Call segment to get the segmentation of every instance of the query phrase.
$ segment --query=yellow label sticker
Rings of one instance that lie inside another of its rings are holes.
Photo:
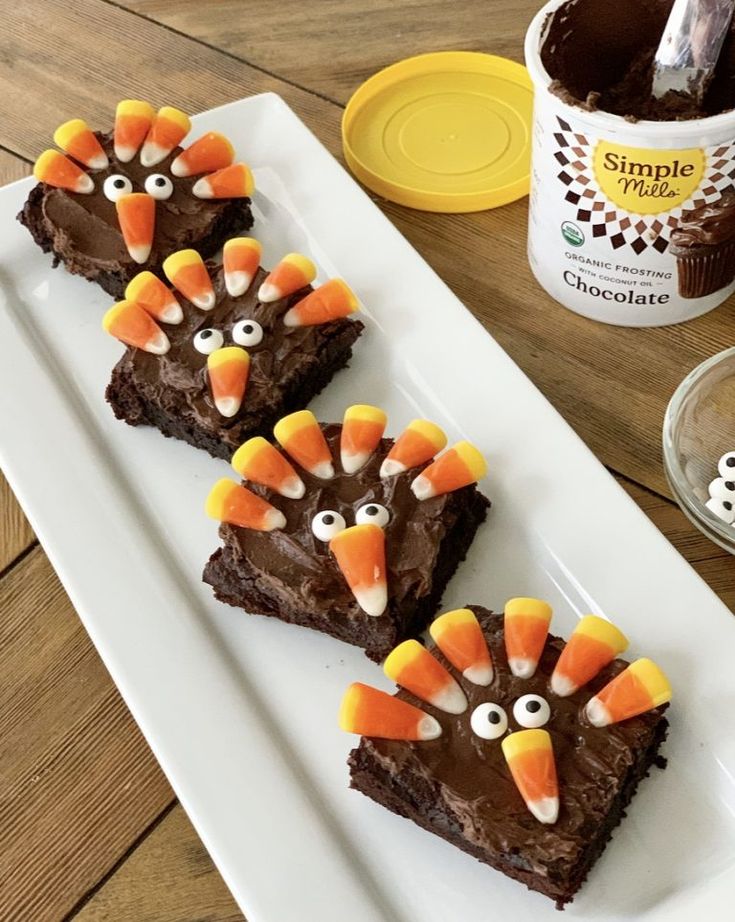
[[[593,165],[596,179],[601,189],[610,201],[627,211],[637,214],[656,214],[666,212],[680,205],[687,200],[698,187],[704,174],[706,160],[704,151],[698,148],[679,150],[658,150],[629,147],[600,140],[594,152]]]

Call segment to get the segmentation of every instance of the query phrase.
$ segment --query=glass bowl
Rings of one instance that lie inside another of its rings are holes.
[[[721,455],[735,449],[735,348],[730,348],[710,358],[698,366],[684,378],[672,397],[666,411],[663,429],[663,452],[665,473],[677,502],[687,517],[709,538],[730,553],[735,554],[735,525],[728,525],[704,506],[709,497],[708,486],[718,475],[717,466]]]

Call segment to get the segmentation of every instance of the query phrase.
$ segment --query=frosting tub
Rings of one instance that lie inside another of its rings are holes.
[[[535,17],[526,36],[525,58],[535,87],[532,169],[528,250],[530,265],[539,283],[565,307],[598,321],[629,326],[655,326],[681,322],[703,314],[722,303],[735,289],[735,35],[728,38],[714,79],[700,107],[674,95],[657,101],[650,94],[653,56],[672,4],[669,0],[552,0]]]

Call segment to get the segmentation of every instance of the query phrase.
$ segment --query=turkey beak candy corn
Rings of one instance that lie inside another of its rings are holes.
[[[118,199],[115,205],[122,235],[131,258],[138,264],[146,263],[150,255],[153,242],[155,226],[155,199],[146,193],[129,193]]]
[[[550,680],[551,690],[560,697],[571,695],[597,675],[600,670],[626,649],[628,645],[627,638],[611,623],[597,616],[587,615],[580,620],[560,656]]]
[[[285,256],[268,275],[260,287],[258,293],[258,300],[263,303],[271,303],[284,298],[308,286],[316,276],[316,268],[311,260],[299,253],[290,253]]]
[[[323,479],[330,479],[334,477],[334,470],[331,453],[318,422],[310,411],[302,410],[282,418],[274,428],[274,434],[278,442],[297,464],[314,476]]]
[[[471,443],[463,440],[445,452],[416,477],[411,486],[415,496],[420,500],[424,500],[451,492],[479,481],[487,472],[487,465],[483,456]]]
[[[427,420],[418,419],[412,421],[394,443],[382,464],[380,471],[380,477],[387,477],[394,476],[412,468],[417,467],[429,461],[446,446],[447,438],[443,431],[435,424]]]
[[[313,291],[286,312],[283,319],[286,326],[291,327],[318,325],[345,317],[359,309],[357,298],[347,284],[342,279],[331,279]]]
[[[51,186],[80,194],[91,194],[95,187],[93,180],[76,164],[58,151],[49,149],[42,153],[36,161],[33,169],[33,173],[36,179]]]
[[[371,737],[389,739],[426,741],[438,738],[441,734],[441,727],[437,720],[419,709],[384,692],[360,683],[355,683],[348,688],[343,698],[339,714],[339,726],[344,731]]]
[[[94,134],[83,119],[73,119],[59,126],[53,136],[54,142],[60,149],[75,160],[91,169],[98,170],[105,169],[109,163],[108,157]]]
[[[552,615],[552,609],[546,602],[531,598],[513,598],[506,603],[504,615],[504,627],[505,643],[509,666],[513,674],[521,678],[529,678],[534,675],[542,652],[544,648]]]
[[[262,250],[261,244],[253,238],[240,237],[228,240],[225,244],[223,250],[223,265],[225,284],[228,294],[232,297],[238,297],[244,294],[249,288],[257,272],[260,265]]]
[[[329,546],[345,579],[361,609],[367,614],[374,617],[382,615],[387,607],[387,588],[385,546],[385,536],[382,528],[376,525],[366,524],[353,526],[342,531],[330,540]]]
[[[232,457],[231,466],[242,478],[267,487],[287,498],[299,499],[305,495],[305,485],[287,459],[267,440],[259,436],[250,439],[239,448]]]
[[[207,365],[210,387],[215,405],[220,414],[228,419],[234,417],[241,407],[245,393],[249,376],[250,362],[249,354],[240,346],[228,346],[217,349],[208,356]]]
[[[530,811],[539,822],[546,824],[554,824],[558,818],[559,806],[559,796],[555,762],[550,734],[544,729],[528,729],[515,732],[505,737],[501,744],[511,774],[520,794]]]
[[[649,659],[643,658],[635,661],[609,683],[588,702],[585,709],[586,717],[593,726],[601,728],[642,714],[670,701],[672,693],[668,679],[659,667]]]
[[[379,445],[383,436],[387,422],[387,415],[379,408],[367,405],[353,405],[346,410],[343,420],[340,445],[340,458],[343,470],[350,474],[355,473],[363,467]]]
[[[487,686],[492,682],[494,673],[490,653],[483,633],[475,615],[470,609],[460,609],[443,614],[432,623],[429,629],[431,637],[439,649],[454,667],[461,672],[464,678],[476,685]]]
[[[170,345],[168,338],[155,321],[140,305],[133,301],[124,300],[115,305],[107,311],[103,318],[103,327],[106,332],[128,345],[156,355],[163,355],[169,351]]]
[[[155,117],[155,111],[149,103],[137,100],[122,100],[117,106],[114,129],[114,146],[115,154],[119,161],[126,163],[132,160],[136,155],[149,131]]]
[[[146,167],[151,167],[163,161],[183,139],[189,132],[191,124],[187,115],[176,108],[165,106],[160,109],[153,120],[142,147],[140,154],[140,163]]]
[[[206,501],[206,512],[209,517],[227,524],[258,531],[271,531],[285,527],[286,521],[284,514],[245,487],[224,477],[214,485]]]
[[[199,253],[191,248],[174,253],[163,261],[163,271],[170,282],[184,297],[201,310],[208,311],[215,307],[216,299],[211,279],[204,263]]]

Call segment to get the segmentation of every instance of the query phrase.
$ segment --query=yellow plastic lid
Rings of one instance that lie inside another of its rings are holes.
[[[525,67],[513,61],[493,55],[471,52],[438,52],[409,58],[379,71],[358,88],[349,101],[342,119],[343,151],[349,167],[362,183],[382,197],[420,210],[451,213],[472,212],[501,206],[526,195],[529,189],[531,124],[533,93],[531,80]]]

